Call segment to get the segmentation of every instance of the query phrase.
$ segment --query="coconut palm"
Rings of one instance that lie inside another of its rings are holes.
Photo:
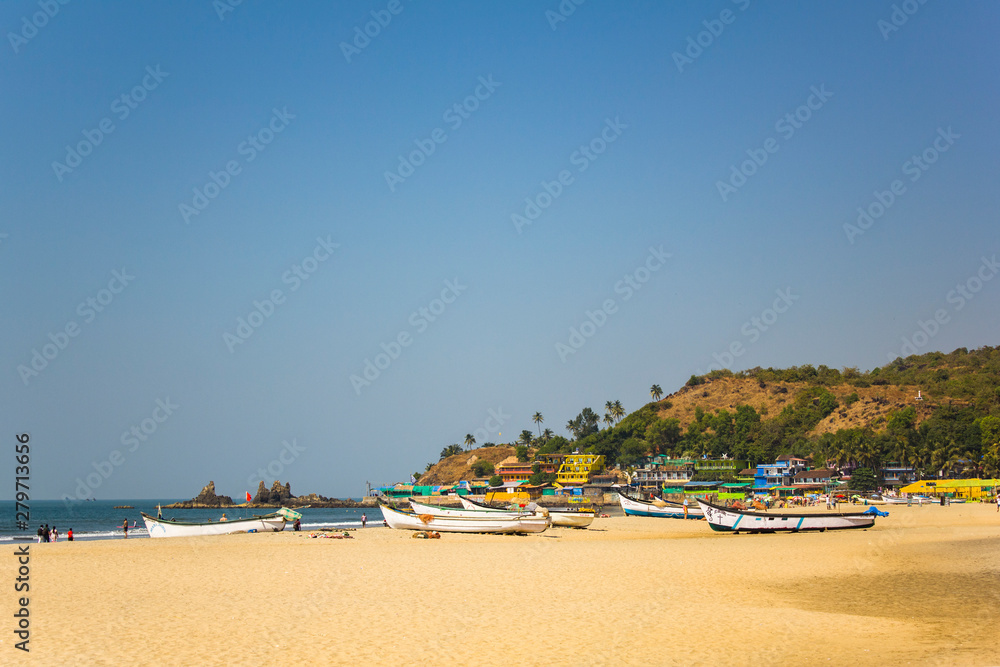
[[[522,430],[519,440],[522,444],[526,445],[530,445],[533,440],[534,436],[530,432],[530,430]]]
[[[653,384],[650,389],[650,394],[654,401],[659,401],[662,396],[662,391],[661,387],[657,384]]]
[[[613,424],[614,420],[614,417],[609,413],[605,413],[604,416],[603,420],[609,427]]]
[[[621,403],[618,399],[613,404],[611,413],[614,418],[619,421],[625,416],[625,412]]]
[[[475,437],[471,434],[467,434],[464,441],[466,445],[470,448],[474,445],[476,441]]]
[[[540,412],[536,412],[531,419],[535,422],[539,429],[539,438],[541,438],[541,434],[540,425],[544,420],[543,416]]]
[[[551,429],[547,428],[543,431],[542,435],[542,439],[547,440],[551,439],[554,435],[553,431]]]

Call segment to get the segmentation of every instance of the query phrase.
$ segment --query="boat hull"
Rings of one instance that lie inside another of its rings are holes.
[[[261,516],[245,519],[237,519],[220,522],[181,522],[159,519],[141,513],[150,538],[173,537],[185,537],[228,534],[253,530],[257,532],[279,532],[284,529],[286,521],[283,517],[276,515]]]
[[[553,526],[576,528],[586,528],[596,519],[596,512],[590,511],[562,511],[550,509],[550,518]]]
[[[619,502],[624,513],[629,516],[643,516],[665,518],[675,518],[684,519],[685,515],[683,505],[663,500],[663,508],[650,502],[637,500],[618,492]],[[697,506],[689,506],[687,519],[699,519],[703,518],[702,510]]]
[[[479,517],[437,516],[426,514],[410,514],[393,509],[385,505],[380,505],[383,516],[390,528],[405,530],[469,533],[539,533],[545,531],[550,524],[549,517],[537,514],[526,514],[516,517],[495,516],[491,518],[486,516]]]
[[[737,510],[717,506],[698,500],[706,519],[713,530],[724,532],[757,532],[762,533],[816,531],[868,528],[874,525],[876,516],[865,513],[812,514],[782,514]]]
[[[596,519],[596,512],[591,511],[566,510],[558,508],[547,508],[552,526],[579,528],[586,528]],[[512,511],[484,506],[460,496],[460,502],[467,511],[482,511],[498,513],[508,513]]]
[[[478,508],[466,509],[452,508],[426,504],[409,497],[408,501],[415,514],[428,514],[439,517],[476,518],[484,518],[488,519],[497,517],[516,518],[523,516],[529,516],[533,513],[529,511],[522,511]]]

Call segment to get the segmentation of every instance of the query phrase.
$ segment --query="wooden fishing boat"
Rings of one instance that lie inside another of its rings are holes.
[[[651,501],[641,500],[627,496],[621,490],[617,489],[620,506],[625,514],[631,516],[646,516],[666,518],[685,518],[684,508],[682,504],[666,500]],[[687,519],[703,519],[703,512],[697,505],[688,506]]]
[[[872,507],[864,512],[852,513],[774,513],[721,507],[699,499],[699,503],[706,519],[713,530],[732,533],[746,532],[771,533],[781,531],[797,532],[802,531],[819,531],[873,527],[877,516],[888,515]]]
[[[436,516],[426,513],[417,514],[400,511],[379,503],[384,519],[390,528],[408,530],[471,533],[539,533],[545,531],[550,524],[548,516],[523,513],[517,516],[492,516],[485,512],[481,515],[471,516]]]
[[[579,528],[586,528],[595,520],[596,510],[565,508],[545,508],[548,512],[553,526]],[[484,505],[471,500],[461,495],[460,500],[464,508],[468,510],[480,510],[498,512],[510,511]]]
[[[188,522],[169,519],[155,518],[140,511],[150,538],[218,535],[242,532],[279,532],[283,530],[286,523],[300,517],[300,513],[285,508],[267,515],[260,515],[249,518],[212,522]]]
[[[512,518],[523,516],[530,516],[534,513],[532,510],[512,509],[476,508],[470,509],[438,506],[420,502],[412,498],[407,498],[414,514],[428,514],[441,517],[474,518],[495,518],[499,517]],[[544,515],[545,511],[537,512]]]

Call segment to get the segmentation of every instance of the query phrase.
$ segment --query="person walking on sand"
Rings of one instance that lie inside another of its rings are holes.
[[[43,534],[43,541],[47,543],[50,541],[50,530],[47,523],[44,525]]]
[[[365,528],[366,524],[367,518],[365,513],[363,513],[361,518],[362,522],[362,527]],[[998,504],[998,507],[1000,507],[1000,504]]]
[[[74,540],[72,527],[70,528],[67,533],[67,541],[72,541]]]
[[[686,496],[683,501],[684,518],[686,519],[688,518],[689,506],[689,500]]]
[[[124,539],[127,539],[128,535],[128,527],[127,518],[123,520],[123,522],[122,526],[124,535]]]
[[[44,529],[42,524],[40,524],[38,529],[37,532],[37,543],[42,543],[44,534]]]

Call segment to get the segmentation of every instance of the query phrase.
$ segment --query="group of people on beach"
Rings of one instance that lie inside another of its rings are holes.
[[[40,524],[38,531],[37,530],[38,543],[49,542],[57,542],[58,538],[58,529],[54,526],[49,528],[48,524]],[[70,528],[67,534],[67,540],[72,541],[74,540],[72,528]]]

